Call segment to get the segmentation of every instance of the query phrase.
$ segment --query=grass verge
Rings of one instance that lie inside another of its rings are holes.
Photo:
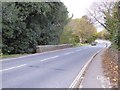
[[[2,54],[4,55],[0,54],[0,58],[4,58],[2,59],[9,58],[13,58],[23,56],[28,54],[18,54],[6,55]]]

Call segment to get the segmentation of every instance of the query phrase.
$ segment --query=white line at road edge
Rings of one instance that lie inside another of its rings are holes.
[[[100,49],[97,53],[94,54],[84,66],[78,74],[77,76],[69,87],[70,88],[77,88],[75,87],[78,82],[82,76],[85,71],[87,67],[96,55],[104,49]],[[82,87],[81,84],[80,86]]]
[[[26,66],[26,64],[22,64],[24,65],[21,65],[9,68],[1,70],[0,71],[0,72],[9,70],[21,67]]]

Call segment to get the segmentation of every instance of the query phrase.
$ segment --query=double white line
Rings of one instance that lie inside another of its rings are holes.
[[[83,87],[79,85],[79,87],[77,86],[79,82],[80,85],[80,80],[82,80],[84,78],[82,77],[85,71],[90,63],[97,54],[103,50],[102,48],[101,50],[100,50],[92,56],[89,60],[84,66],[80,72],[79,72],[77,76],[69,87],[70,88],[76,88]]]

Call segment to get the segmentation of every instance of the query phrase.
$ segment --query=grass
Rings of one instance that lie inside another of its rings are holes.
[[[2,54],[4,55],[0,54],[0,58],[13,58],[23,56],[28,54],[18,54],[6,55]]]

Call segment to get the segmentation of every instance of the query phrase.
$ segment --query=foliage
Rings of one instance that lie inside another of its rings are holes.
[[[98,38],[101,39],[109,40],[110,38],[110,33],[106,30],[102,30],[104,31],[98,32]]]
[[[35,52],[36,48],[36,45],[41,45],[54,44],[58,44],[60,40],[60,36],[63,30],[64,26],[68,21],[68,12],[66,8],[62,2],[23,2],[9,2],[5,3],[6,2],[2,3],[2,10],[3,8],[2,15],[2,42],[3,44],[2,49],[3,53],[13,54],[16,53],[31,53]]]
[[[120,30],[120,25],[119,27],[120,23],[120,18],[119,14],[120,16],[119,12],[120,14],[119,10],[120,8],[118,8],[118,2],[114,3],[114,5],[111,11],[112,13],[109,15],[107,11],[106,14],[105,23],[106,25],[109,29],[106,30],[110,33],[110,39],[112,42],[113,47],[119,49],[120,49],[120,45],[118,43],[118,38],[120,38],[119,34]]]
[[[112,43],[112,44],[115,48],[120,49],[120,44],[119,46],[118,40],[120,37],[119,33],[120,31],[120,6],[119,8],[120,4],[119,2],[114,2],[104,1],[106,2],[95,3],[93,8],[92,6],[90,11],[89,9],[89,14],[90,16],[89,17],[94,21],[92,22],[97,22],[105,28],[109,34],[109,39]]]
[[[60,39],[60,43],[65,44],[73,44],[73,45],[77,43],[79,43],[79,37],[75,35],[73,30],[72,29],[72,28],[69,24],[69,22],[64,28],[63,32]]]
[[[0,58],[13,58],[20,57],[26,55],[28,54],[17,54],[7,55],[3,54],[3,56],[1,53]]]
[[[77,43],[81,42],[82,43],[89,43],[93,41],[97,38],[97,34],[96,29],[94,26],[89,20],[87,16],[83,16],[82,18],[78,19],[72,19],[66,26],[63,33],[62,37],[61,41],[62,39],[62,43],[63,42],[69,43],[67,42],[71,43],[72,42]]]

